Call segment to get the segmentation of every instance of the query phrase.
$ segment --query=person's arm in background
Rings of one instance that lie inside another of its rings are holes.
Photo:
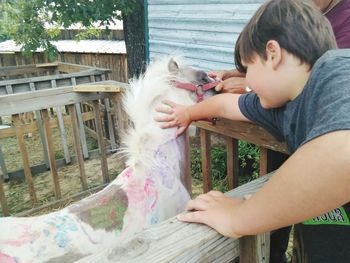
[[[243,94],[247,92],[246,87],[247,89],[247,85],[245,81],[245,75],[241,73],[237,70],[235,69],[231,69],[233,70],[224,70],[212,71],[208,72],[208,76],[222,81],[215,87],[216,92],[217,91],[223,93],[232,93]]]
[[[239,108],[238,101],[241,94],[219,94],[201,102],[190,106],[186,106],[177,104],[171,101],[167,100],[163,102],[166,106],[161,106],[156,108],[156,111],[164,114],[160,116],[156,116],[154,120],[161,122],[161,128],[165,128],[178,127],[177,135],[179,135],[185,131],[192,121],[208,118],[220,117],[229,119],[234,120],[245,121],[249,121],[241,112]]]

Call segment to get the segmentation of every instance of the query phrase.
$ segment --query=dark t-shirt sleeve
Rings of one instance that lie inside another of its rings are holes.
[[[282,120],[281,115],[278,110],[272,109],[266,109],[262,108],[259,97],[253,93],[249,93],[240,96],[239,101],[239,107],[243,115],[252,122],[257,124],[265,129],[270,133],[279,141],[283,141],[284,139],[282,132]]]
[[[305,139],[299,146],[315,138],[330,132],[350,129],[350,61],[350,50],[337,51],[340,55],[336,57],[328,59],[327,63],[320,65],[320,71],[312,77],[310,85],[318,87],[311,92],[306,92],[308,93],[305,99],[305,103],[308,103],[307,118],[307,127]],[[341,53],[342,52],[349,57],[342,58]]]

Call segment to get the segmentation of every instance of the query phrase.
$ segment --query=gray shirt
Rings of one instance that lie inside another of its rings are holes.
[[[308,82],[299,96],[282,107],[268,110],[262,108],[258,97],[254,94],[247,94],[240,96],[239,105],[241,111],[249,120],[262,126],[277,139],[286,141],[290,153],[294,153],[300,146],[317,137],[334,131],[350,129],[350,49],[328,51],[314,65]],[[319,263],[350,263],[350,202],[342,207],[333,210],[295,226],[294,231],[294,237],[299,247],[300,257],[298,262]]]
[[[317,137],[333,131],[350,129],[350,49],[340,49],[326,52],[314,65],[308,82],[299,96],[282,107],[267,110],[262,108],[257,94],[248,94],[242,95],[239,99],[239,107],[244,116],[266,129],[278,140],[287,142],[289,152],[293,154],[300,146]]]

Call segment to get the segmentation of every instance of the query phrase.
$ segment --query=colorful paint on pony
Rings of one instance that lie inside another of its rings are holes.
[[[1,253],[1,250],[0,252],[0,262],[3,263],[18,263],[17,259],[15,257],[11,257],[5,254]]]
[[[183,211],[190,197],[181,181],[182,173],[186,170],[185,153],[185,138],[175,138],[175,129],[162,130],[154,120],[154,107],[166,98],[185,104],[195,103],[196,95],[192,98],[188,91],[178,89],[172,86],[173,81],[186,80],[197,85],[200,80],[194,78],[202,75],[191,69],[185,68],[172,73],[168,71],[179,67],[172,59],[155,64],[148,68],[143,78],[133,83],[128,95],[127,106],[130,117],[134,124],[134,128],[130,130],[126,145],[129,155],[128,162],[129,166],[112,182],[105,189],[62,210],[38,217],[23,218],[9,217],[0,219],[0,263],[11,263],[72,262],[84,258],[89,262],[88,257],[104,250],[148,226],[169,218]],[[190,74],[182,75],[185,71]]]

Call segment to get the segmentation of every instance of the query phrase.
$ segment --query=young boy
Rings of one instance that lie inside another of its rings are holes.
[[[187,207],[188,213],[177,216],[180,221],[203,223],[212,227],[225,236],[233,236],[251,235],[276,229],[301,222],[295,229],[301,233],[302,258],[296,259],[302,262],[350,262],[350,204],[350,120],[350,50],[330,50],[336,48],[336,44],[331,26],[324,16],[309,1],[295,0],[271,0],[262,5],[241,33],[235,48],[235,60],[237,69],[246,74],[246,81],[254,93],[241,95],[237,94],[220,94],[198,104],[187,107],[168,101],[164,102],[170,107],[159,107],[158,111],[166,114],[155,118],[162,123],[163,128],[178,127],[178,134],[182,133],[192,121],[209,117],[222,117],[235,120],[251,121],[260,125],[280,140],[286,140],[291,156],[262,188],[248,200],[232,199],[216,191],[204,194],[189,202]]]

